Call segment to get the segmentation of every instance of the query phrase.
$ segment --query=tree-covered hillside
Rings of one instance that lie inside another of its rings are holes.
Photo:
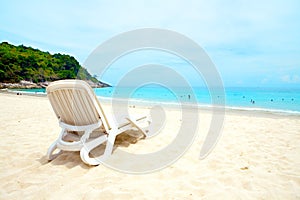
[[[95,83],[99,82],[96,78],[91,76],[85,68],[83,68],[75,58],[71,56],[58,53],[52,55],[48,52],[43,52],[37,49],[32,48],[21,45],[17,46],[12,45],[6,42],[2,42],[0,45],[0,82],[7,83],[17,83],[23,80],[30,81],[35,83],[49,81],[53,81],[63,79],[71,79],[76,78],[84,80],[89,80]]]

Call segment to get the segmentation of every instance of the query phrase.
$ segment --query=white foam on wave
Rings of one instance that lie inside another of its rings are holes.
[[[42,95],[43,96],[47,94],[44,92],[36,92],[30,91],[16,90],[12,90],[8,89],[7,92],[12,93],[19,94],[34,95]]]
[[[125,99],[117,98],[119,99],[114,99],[114,101],[119,102],[121,102],[129,104],[133,104],[150,106],[154,106],[158,104],[163,106],[170,107],[179,107],[183,106],[188,107],[192,107],[190,108],[196,107],[210,110],[214,108],[217,109],[221,109],[239,111],[246,111],[253,112],[268,113],[284,115],[300,115],[299,111],[288,110],[274,109],[263,108],[257,107],[247,107],[231,106],[227,106],[223,107],[222,105],[218,105],[204,104],[199,103],[185,102],[181,104],[180,102],[170,101],[171,102],[163,101],[144,100],[140,99]],[[112,97],[107,97],[97,96],[98,98],[103,100],[106,101],[112,101]]]
[[[128,99],[117,98],[119,99],[114,98],[114,102],[115,101],[119,103],[134,104],[141,105],[154,106],[159,105],[167,107],[179,107],[183,106],[192,108],[196,107],[204,109],[209,109],[209,110],[214,108],[219,109],[223,109],[224,107],[220,105],[202,104],[203,103],[191,102],[185,102],[181,104],[181,102],[175,101],[159,101],[140,99],[136,99],[132,98]],[[225,104],[225,109],[228,110],[244,111],[255,112],[268,113],[284,115],[300,115],[299,111],[288,110],[278,109],[273,109],[257,107],[253,107],[231,106],[226,106]],[[7,90],[7,92],[13,93],[17,94],[17,93],[21,94],[34,95],[40,96],[40,95],[44,96],[47,94],[44,92],[37,92],[18,90]],[[113,98],[109,97],[97,96],[97,98],[106,102],[111,102]]]

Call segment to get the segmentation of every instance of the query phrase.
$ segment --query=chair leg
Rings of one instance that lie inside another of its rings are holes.
[[[93,158],[89,156],[89,155],[92,150],[106,141],[107,141],[107,136],[105,135],[103,135],[91,141],[87,142],[84,143],[82,149],[80,151],[80,155],[83,162],[90,165],[99,165],[104,158],[103,159],[103,155],[98,157]]]
[[[50,161],[54,159],[63,152],[61,151],[63,150],[59,150],[58,153],[54,154],[53,153],[57,148],[57,141],[55,141],[55,143],[54,141],[48,149],[47,153],[47,157],[48,161]]]
[[[143,129],[139,126],[137,121],[129,118],[125,118],[132,124],[130,125],[136,128],[137,128],[142,134],[143,132],[144,138],[148,138],[152,136],[148,133],[149,131],[150,130],[145,130]],[[149,124],[149,121],[148,122]]]
[[[110,133],[108,137],[108,138],[104,154],[104,158],[105,158],[109,157],[112,153],[113,148],[116,137],[116,134],[114,134]]]
[[[64,127],[61,131],[61,132],[57,140],[52,143],[48,149],[47,153],[47,157],[48,161],[50,161],[54,159],[62,153],[62,151],[60,148],[59,151],[55,154],[52,153],[57,149],[58,149],[58,143],[62,138],[65,132],[65,131]]]
[[[117,134],[113,132],[111,132],[108,137],[106,135],[98,138],[89,142],[85,143],[83,148],[81,149],[80,154],[81,158],[86,164],[93,165],[98,165],[103,161],[109,157],[112,153],[113,148],[115,140]],[[95,148],[104,142],[107,141],[105,150],[103,155],[93,158],[90,157],[89,154],[91,150]]]

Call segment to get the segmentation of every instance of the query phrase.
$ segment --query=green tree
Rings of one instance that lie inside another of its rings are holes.
[[[36,49],[22,45],[16,46],[10,44],[6,42],[2,42],[0,45],[0,82],[11,82],[13,83],[21,81],[19,80],[24,80],[36,82],[51,81],[62,79],[74,79],[76,78],[86,80],[90,80],[96,83],[99,82],[96,77],[92,77],[86,69],[82,67],[76,59],[72,56],[62,54],[58,53],[52,55],[48,52],[43,52],[37,49]]]

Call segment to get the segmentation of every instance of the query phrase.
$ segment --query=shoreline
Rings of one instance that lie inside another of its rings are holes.
[[[284,110],[272,109],[264,108],[256,107],[258,108],[252,107],[247,107],[229,106],[225,106],[225,112],[228,113],[235,112],[249,114],[253,115],[254,114],[268,115],[283,116],[289,116],[300,117],[300,111]],[[119,103],[125,103],[130,102],[129,105],[132,106],[140,106],[145,107],[150,106],[161,105],[165,107],[178,109],[181,105],[175,102],[157,102],[149,100],[129,99],[131,100],[121,99],[116,99],[115,101]],[[21,91],[14,91],[10,89],[0,89],[0,93],[14,94],[19,95],[24,95],[42,97],[47,97],[46,93],[37,92],[37,93]],[[207,104],[203,104],[199,103],[195,105],[195,104],[184,103],[183,105],[188,108],[188,107],[193,108],[197,107],[199,110],[212,111],[215,107],[216,111],[217,111],[224,108],[216,106],[214,106]],[[107,97],[97,96],[99,100],[100,99],[104,101],[102,102],[109,103],[111,102],[111,98]]]

